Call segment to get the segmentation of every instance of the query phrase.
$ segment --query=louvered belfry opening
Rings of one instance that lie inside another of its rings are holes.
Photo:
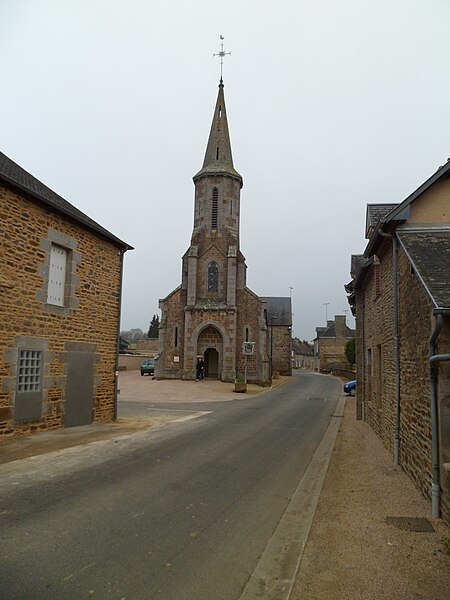
[[[211,227],[214,231],[218,229],[218,189],[214,187],[213,191],[212,202],[212,216]]]

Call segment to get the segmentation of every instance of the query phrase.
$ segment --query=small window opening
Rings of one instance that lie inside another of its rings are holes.
[[[41,387],[41,366],[42,354],[40,351],[26,350],[21,350],[19,354],[18,386],[18,392],[31,392],[40,391]]]
[[[217,147],[216,150],[216,160],[220,159],[219,158],[219,147]]]
[[[218,189],[214,187],[213,191],[212,204],[212,216],[211,227],[213,230],[217,230],[218,226]]]
[[[220,105],[219,107],[219,117],[223,116],[222,115],[222,109]]]
[[[246,327],[245,340],[247,342],[249,342],[249,329],[250,328]]]
[[[175,327],[174,338],[174,347],[177,348],[178,346],[178,327]]]
[[[230,215],[234,214],[233,213],[233,202],[231,199],[230,204]]]

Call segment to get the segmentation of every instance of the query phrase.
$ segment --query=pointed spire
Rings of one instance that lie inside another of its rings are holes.
[[[202,176],[209,175],[217,175],[224,174],[239,179],[242,187],[242,177],[234,168],[227,119],[224,94],[224,86],[221,78],[219,85],[219,90],[215,108],[209,137],[202,169],[194,176],[194,182]]]

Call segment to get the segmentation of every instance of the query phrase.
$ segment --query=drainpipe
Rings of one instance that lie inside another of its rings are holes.
[[[450,360],[450,354],[436,354],[436,342],[442,328],[443,320],[443,313],[449,312],[441,309],[437,309],[433,311],[435,315],[435,328],[429,340],[429,354],[430,372],[431,394],[431,416],[432,450],[432,514],[433,518],[439,518],[440,514],[440,466],[439,443],[439,414],[437,384],[438,384],[438,362]]]
[[[118,300],[119,304],[118,308],[117,329],[117,345],[116,350],[114,386],[114,404],[113,421],[117,421],[118,415],[118,383],[119,361],[120,339],[120,330],[121,314],[122,298],[123,276],[123,271],[124,255],[125,251],[117,250],[120,255],[120,270],[119,293],[119,298]]]
[[[379,229],[378,232],[382,237],[392,238],[392,249],[393,255],[392,264],[394,284],[393,283],[394,315],[393,335],[394,347],[395,375],[396,403],[395,421],[394,434],[394,464],[399,465],[400,434],[401,416],[400,387],[400,358],[399,335],[398,278],[397,255],[397,239],[396,234],[388,234]]]

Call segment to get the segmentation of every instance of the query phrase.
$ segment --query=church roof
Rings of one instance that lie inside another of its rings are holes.
[[[261,297],[261,300],[267,303],[267,323],[272,326],[292,326],[292,320],[291,297]]]
[[[194,182],[201,177],[211,175],[227,175],[239,180],[242,188],[242,176],[234,169],[232,155],[231,145],[228,126],[224,94],[224,87],[221,79],[209,137],[202,169],[194,176]]]

